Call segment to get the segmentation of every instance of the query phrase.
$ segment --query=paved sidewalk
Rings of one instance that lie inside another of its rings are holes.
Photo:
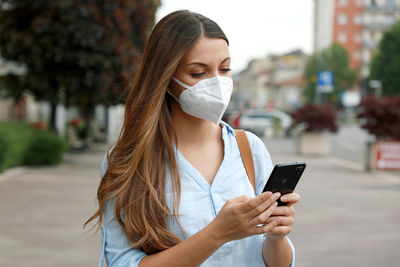
[[[307,162],[308,166],[296,190],[303,197],[297,208],[296,222],[291,237],[296,247],[296,267],[325,266],[323,267],[352,266],[399,266],[400,226],[400,177],[386,172],[374,172],[370,174],[361,171],[362,167],[338,158],[301,157],[294,154],[294,141],[285,139],[265,140],[275,163],[301,160]],[[106,147],[102,147],[93,152],[82,154],[69,155],[64,163],[57,167],[35,168],[18,168],[0,175],[0,266],[11,267],[21,267],[96,266],[100,251],[100,234],[91,237],[82,231],[82,224],[95,209],[95,194],[99,182],[100,162]]]
[[[302,200],[296,207],[296,219],[294,228],[290,236],[296,248],[296,267],[322,266],[327,267],[347,266],[351,267],[358,266],[368,267],[377,266],[393,267],[400,266],[400,177],[386,172],[379,172],[367,173],[363,171],[362,166],[334,157],[321,158],[299,156],[295,154],[295,144],[294,140],[265,140],[273,159],[274,163],[296,161],[305,161],[308,165],[300,181],[296,190],[301,196]]]
[[[101,244],[99,232],[93,236],[82,231],[83,224],[95,210],[95,200],[96,192],[100,178],[100,164],[105,148],[89,153],[67,155],[65,162],[57,167],[27,168],[19,168],[13,169],[0,176],[0,266],[9,267],[37,267],[97,266]]]

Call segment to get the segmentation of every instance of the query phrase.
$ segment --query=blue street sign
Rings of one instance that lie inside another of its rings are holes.
[[[333,91],[334,85],[334,73],[331,71],[318,71],[317,76],[317,89],[319,92],[323,92],[328,93]]]

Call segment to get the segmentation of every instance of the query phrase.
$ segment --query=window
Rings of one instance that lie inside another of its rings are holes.
[[[356,33],[353,37],[354,44],[355,43],[361,43],[361,35],[358,33]]]
[[[396,6],[396,0],[386,0],[386,7],[391,8],[397,7]]]
[[[357,14],[353,17],[353,21],[355,25],[360,25],[362,23],[362,19],[361,14]]]
[[[363,6],[363,0],[357,0],[355,1],[356,5],[356,6],[361,7]]]
[[[346,43],[347,41],[347,36],[345,32],[339,32],[338,37],[338,39],[337,37],[339,43]]]
[[[396,18],[388,15],[384,17],[383,20],[383,24],[387,25],[391,25],[395,23],[396,22]]]
[[[382,38],[382,32],[378,31],[380,32],[376,32],[374,36],[376,43],[380,43],[379,42]]]
[[[340,25],[344,25],[347,24],[347,15],[343,13],[340,13],[338,16],[338,22]]]
[[[362,55],[363,61],[365,62],[369,62],[371,57],[370,51],[368,50],[363,50]]]
[[[348,2],[347,0],[338,0],[339,7],[340,6],[347,6]]]
[[[378,24],[379,22],[379,16],[375,14],[371,14],[371,16],[369,18],[369,22],[372,24]]]
[[[365,13],[363,17],[364,24],[369,24],[371,21],[371,16],[369,14]]]
[[[363,31],[363,35],[362,38],[364,42],[368,42],[371,41],[372,37],[371,38],[371,33],[368,31]]]

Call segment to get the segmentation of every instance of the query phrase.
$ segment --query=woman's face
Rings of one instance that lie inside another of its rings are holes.
[[[192,86],[203,79],[219,76],[232,77],[230,66],[230,60],[228,46],[227,42],[223,39],[219,38],[210,38],[202,36],[196,42],[190,50],[185,55],[179,64],[174,76],[177,79],[187,85]],[[173,81],[172,81],[170,89],[175,96],[179,97],[181,92],[186,89]]]

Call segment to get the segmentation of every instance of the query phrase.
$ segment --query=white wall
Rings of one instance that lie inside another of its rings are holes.
[[[107,141],[110,143],[115,143],[118,139],[121,130],[123,125],[124,117],[125,106],[123,105],[116,105],[118,106],[113,106],[109,107],[108,112],[108,117],[109,119],[107,133]]]
[[[335,4],[334,0],[314,0],[315,2],[314,30],[314,51],[318,51],[328,47],[332,44],[333,38],[333,28],[334,12]]]

